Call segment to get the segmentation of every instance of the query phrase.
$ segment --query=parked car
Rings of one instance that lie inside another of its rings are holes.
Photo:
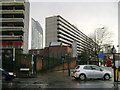
[[[73,77],[76,79],[84,80],[88,78],[94,78],[92,79],[102,78],[106,80],[109,80],[112,76],[111,77],[111,72],[109,71],[104,70],[99,67],[100,66],[92,65],[79,65],[73,70],[72,74],[72,78]]]
[[[2,75],[2,80],[10,80],[16,77],[16,74],[12,72],[8,72],[1,68],[0,67],[0,71]]]

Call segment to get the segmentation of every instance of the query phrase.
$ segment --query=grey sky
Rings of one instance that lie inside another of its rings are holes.
[[[87,35],[91,33],[97,28],[102,28],[103,26],[107,27],[110,32],[112,32],[113,36],[114,44],[117,45],[118,43],[118,3],[116,2],[109,2],[106,0],[108,2],[92,2],[93,1],[95,0],[90,0],[91,2],[88,2],[85,0],[86,2],[32,2],[30,3],[31,11],[31,17],[32,17],[40,23],[43,29],[44,32],[45,30],[45,18],[50,16],[59,15],[60,15],[68,21],[74,25],[80,30],[86,34]]]

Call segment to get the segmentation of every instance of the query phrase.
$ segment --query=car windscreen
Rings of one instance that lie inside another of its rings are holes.
[[[74,69],[79,69],[81,67],[79,66],[78,66]]]

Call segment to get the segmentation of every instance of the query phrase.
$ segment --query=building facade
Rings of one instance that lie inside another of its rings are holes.
[[[118,3],[118,47],[119,45],[118,49],[118,53],[120,53],[120,0]]]
[[[2,0],[0,3],[0,31],[1,33],[0,38],[1,42],[0,40],[0,44],[2,47],[2,52],[3,52],[7,51],[12,52],[13,48],[14,49],[16,53],[28,53],[28,41],[29,25],[29,2],[26,0]]]
[[[43,30],[41,26],[38,21],[35,21],[32,17],[32,34],[31,45],[31,49],[42,49],[43,47]]]
[[[48,57],[55,58],[60,58],[61,61],[61,56],[65,56],[66,54],[70,54],[70,57],[72,57],[73,51],[71,46],[49,46],[51,47],[46,47],[43,49],[33,49],[29,50],[30,55],[31,54],[34,54]]]
[[[66,20],[62,17],[58,15],[56,16],[46,18],[46,37],[45,46],[47,47],[49,46],[51,42],[62,42],[62,45],[65,46],[73,45],[74,42],[78,43],[77,44],[77,54],[79,54],[83,52],[87,52],[89,55],[93,53],[94,50],[95,52],[95,42],[90,38],[79,30],[73,25]]]

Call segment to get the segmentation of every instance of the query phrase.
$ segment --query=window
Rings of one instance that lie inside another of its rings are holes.
[[[84,66],[84,69],[89,70],[91,70],[91,66]]]
[[[97,66],[92,66],[92,70],[96,70],[100,71],[100,68]]]
[[[79,69],[81,67],[79,66],[78,66],[74,69]]]
[[[13,25],[15,24],[11,23],[6,24],[10,27],[15,26]]]

